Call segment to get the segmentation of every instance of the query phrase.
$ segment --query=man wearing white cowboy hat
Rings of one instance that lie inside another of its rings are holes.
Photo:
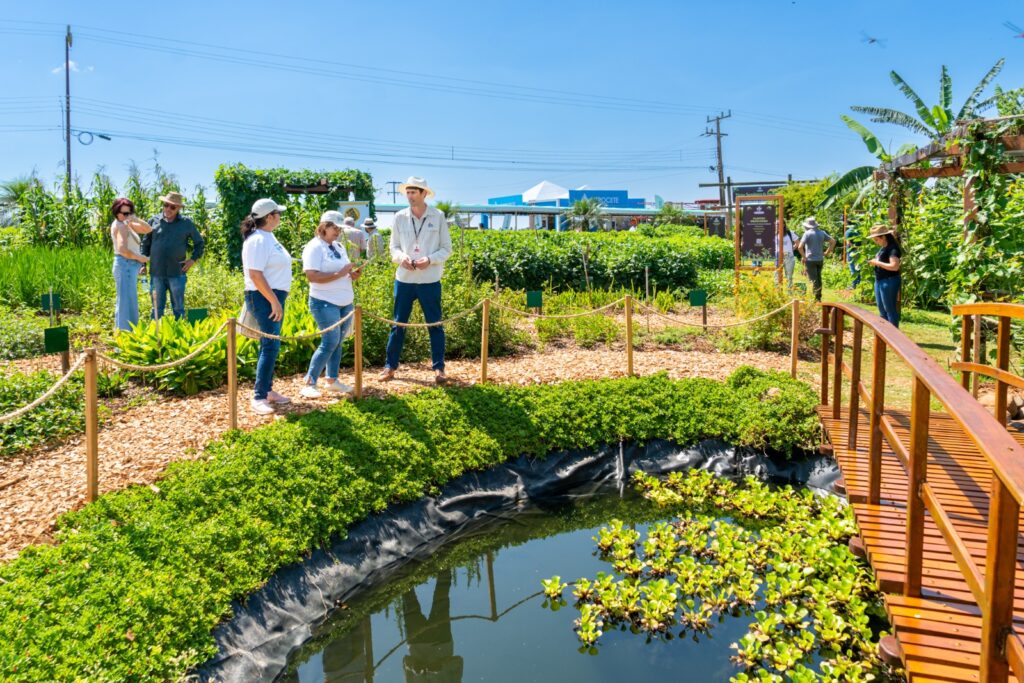
[[[186,273],[203,254],[205,242],[192,221],[180,215],[184,202],[183,196],[177,192],[170,192],[158,198],[163,202],[162,213],[148,220],[153,231],[144,236],[141,247],[142,254],[150,258],[149,268],[151,285],[150,290],[153,303],[152,317],[157,320],[163,315],[169,291],[172,311],[177,320],[185,316],[185,295]],[[191,255],[187,254],[191,243]]]
[[[372,217],[367,217],[363,222],[361,227],[366,236],[366,257],[372,259],[385,252],[384,251],[383,239],[377,229],[375,221]]]
[[[439,322],[442,318],[441,297],[441,280],[444,264],[451,252],[452,246],[446,218],[442,212],[426,204],[426,199],[434,194],[424,179],[419,177],[411,177],[397,189],[404,192],[409,202],[409,207],[398,212],[395,217],[390,239],[390,254],[397,267],[394,288],[394,321],[401,323],[408,322],[415,300],[419,302],[427,323]],[[380,379],[390,380],[398,367],[406,329],[395,324],[391,330],[387,341],[385,367]],[[440,383],[446,382],[444,357],[445,339],[443,328],[438,325],[429,327],[432,368],[435,372],[435,382]]]
[[[803,255],[807,276],[811,280],[816,301],[821,301],[822,291],[822,270],[825,257],[831,255],[836,243],[835,239],[819,228],[816,218],[810,217],[805,219],[802,225],[805,231],[796,245],[796,249]]]

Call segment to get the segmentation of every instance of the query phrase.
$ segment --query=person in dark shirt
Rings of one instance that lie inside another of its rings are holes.
[[[163,316],[169,291],[172,311],[177,320],[185,316],[185,294],[186,274],[204,253],[204,240],[191,220],[180,215],[184,202],[183,196],[177,192],[169,192],[159,198],[163,203],[161,214],[150,219],[149,223],[153,230],[144,236],[141,248],[142,255],[149,257],[151,292],[153,306],[152,317],[156,320]]]
[[[869,236],[880,248],[875,257],[867,263],[874,267],[875,280],[874,291],[880,316],[897,328],[899,325],[900,315],[898,302],[901,284],[900,270],[902,253],[901,248],[892,230],[884,225],[872,226]]]

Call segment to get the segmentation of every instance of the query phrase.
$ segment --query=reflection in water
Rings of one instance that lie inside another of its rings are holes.
[[[403,661],[406,682],[461,683],[463,670],[463,658],[454,654],[449,594],[452,582],[452,569],[442,571],[436,580],[429,617],[424,617],[415,590],[409,589],[401,598],[408,652]]]
[[[324,681],[335,683],[373,682],[373,665],[372,642],[370,619],[368,617],[363,619],[352,629],[327,643],[323,652],[322,662]]]

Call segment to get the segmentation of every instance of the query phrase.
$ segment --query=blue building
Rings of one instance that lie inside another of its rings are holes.
[[[491,198],[487,200],[487,205],[508,206],[510,210],[504,217],[503,224],[493,226],[507,229],[513,227],[510,223],[516,215],[515,207],[539,207],[568,208],[578,201],[585,199],[597,199],[605,208],[618,210],[633,209],[645,210],[647,204],[643,198],[629,197],[627,190],[599,190],[586,187],[570,190],[547,181],[543,181],[521,194]],[[550,229],[561,230],[565,229],[565,221],[559,212],[553,212],[549,215],[531,213],[528,217],[529,228]],[[626,229],[630,226],[633,216],[619,214],[606,219],[615,229]],[[491,227],[487,216],[482,216],[481,227]]]

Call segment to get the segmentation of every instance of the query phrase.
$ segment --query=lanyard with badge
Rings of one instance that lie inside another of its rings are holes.
[[[410,212],[410,220],[412,224],[414,237],[414,247],[413,252],[414,260],[417,260],[420,254],[419,239],[420,234],[422,231],[428,217],[425,213],[418,229],[416,227],[416,218]]]

